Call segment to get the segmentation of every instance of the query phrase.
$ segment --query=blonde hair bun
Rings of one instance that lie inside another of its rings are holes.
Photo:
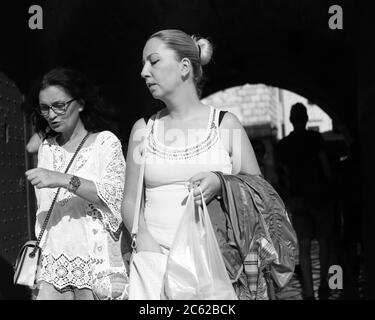
[[[197,39],[196,43],[200,48],[200,61],[201,65],[205,65],[209,63],[212,57],[213,52],[213,48],[212,45],[209,40],[202,38],[198,40]]]

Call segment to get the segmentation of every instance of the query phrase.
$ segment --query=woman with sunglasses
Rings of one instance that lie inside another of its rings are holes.
[[[122,222],[120,211],[125,175],[125,162],[120,141],[113,133],[107,130],[109,122],[105,120],[103,103],[96,90],[83,75],[73,69],[57,68],[47,73],[38,85],[36,98],[37,103],[30,103],[29,111],[35,127],[35,131],[45,138],[40,145],[38,153],[38,167],[27,171],[27,178],[35,188],[37,201],[36,226],[35,231],[38,236],[57,190],[61,188],[40,244],[42,251],[36,283],[36,299],[68,300],[73,299],[104,299],[121,298],[127,277],[120,250],[120,239]],[[67,172],[64,172],[80,144],[82,145]]]

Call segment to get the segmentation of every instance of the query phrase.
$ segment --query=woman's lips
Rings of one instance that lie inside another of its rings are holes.
[[[60,124],[60,122],[51,122],[51,126],[54,127],[58,127]]]

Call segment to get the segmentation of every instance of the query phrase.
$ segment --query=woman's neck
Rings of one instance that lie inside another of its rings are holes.
[[[78,139],[82,139],[87,133],[87,131],[84,126],[80,119],[74,128],[65,132],[62,132],[59,139],[60,141],[60,145],[66,145],[67,143],[76,141]]]
[[[165,104],[169,114],[171,118],[176,119],[182,119],[187,117],[195,108],[198,108],[202,105],[194,87],[194,91],[188,90],[182,90],[169,97],[163,101]]]

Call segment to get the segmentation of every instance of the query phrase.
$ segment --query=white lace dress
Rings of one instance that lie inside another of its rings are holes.
[[[116,278],[108,275],[113,274],[122,277],[127,277],[120,249],[121,217],[120,213],[125,177],[125,162],[120,142],[114,134],[108,131],[98,133],[94,143],[81,149],[68,172],[82,178],[93,181],[97,189],[97,194],[106,205],[95,205],[77,196],[62,187],[41,242],[42,254],[40,268],[37,278],[37,282],[46,281],[61,290],[71,287],[92,289],[92,285],[101,286],[104,291],[109,290]],[[38,157],[38,167],[56,171],[64,172],[73,154],[58,145],[54,137],[44,141],[39,148]],[[35,232],[38,237],[42,225],[57,190],[58,189],[35,189],[38,207],[36,215],[36,223]]]

